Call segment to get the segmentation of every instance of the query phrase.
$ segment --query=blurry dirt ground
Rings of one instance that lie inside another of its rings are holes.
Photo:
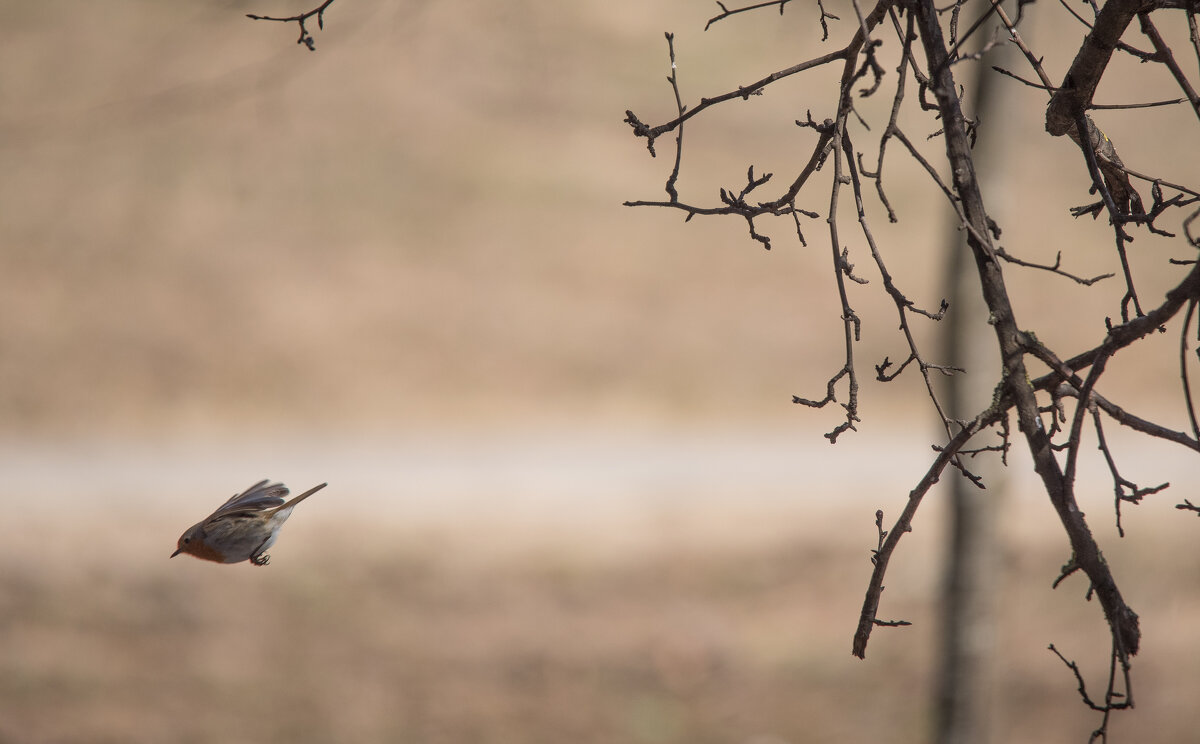
[[[873,510],[894,514],[928,462],[933,433],[921,383],[907,376],[887,386],[863,378],[861,431],[831,448],[820,436],[838,423],[839,410],[798,410],[790,396],[820,397],[843,352],[824,221],[805,223],[806,248],[786,220],[759,225],[776,239],[764,253],[738,223],[621,207],[622,200],[658,197],[670,166],[666,141],[652,160],[622,122],[627,108],[655,124],[673,115],[663,30],[674,30],[684,102],[734,88],[819,53],[820,26],[801,4],[700,29],[717,6],[683,0],[385,2],[337,0],[311,54],[295,44],[295,27],[245,20],[244,13],[287,14],[307,5],[283,0],[0,2],[0,510],[0,742],[714,742],[758,744],[927,740],[940,522],[935,494],[890,571],[884,612],[916,626],[877,631],[864,663],[848,654],[874,541]],[[1114,717],[1113,741],[1188,742],[1199,728],[1197,519],[1171,509],[1200,483],[1195,457],[1144,448],[1112,431],[1126,477],[1171,480],[1173,489],[1126,513],[1127,539],[1116,539],[1103,461],[1087,445],[1087,512],[1145,633],[1134,671],[1137,710]],[[1106,647],[1101,613],[1075,578],[1048,590],[1067,556],[1037,490],[1017,475],[1009,518],[995,722],[996,741],[1081,742],[1096,724],[1048,643],[1080,662],[1093,694],[1102,688]],[[998,131],[1009,138],[992,200],[1010,253],[1087,275],[1116,270],[1108,226],[1070,218],[1068,208],[1091,200],[1076,148],[1042,135],[1042,93],[1015,84]],[[682,194],[707,203],[754,171],[794,172],[813,140],[792,122],[832,102],[824,69],[689,124]],[[235,490],[268,475],[298,488],[326,479],[332,486],[297,512],[265,569],[166,559],[178,534]],[[902,222],[890,226],[873,198],[866,205],[895,282],[924,308],[939,304],[944,226],[929,208],[942,199],[913,167],[889,151],[889,194]],[[1012,270],[1014,299],[1023,324],[1068,355],[1093,342],[1123,294],[1116,282],[1089,288]],[[1184,184],[1200,171],[1200,148],[1178,147],[1196,123],[1185,110],[1098,113],[1126,163]],[[1177,337],[1168,333],[1110,364],[1103,393],[1139,413],[1185,429],[1176,388]],[[851,290],[863,323],[862,368],[905,353],[862,237],[842,229],[853,263],[873,284]],[[1156,304],[1178,268],[1179,242],[1139,234],[1131,255],[1147,306]],[[1156,66],[1123,63],[1096,96],[1111,104],[1178,96]],[[1047,24],[1025,35],[1060,75],[1081,32],[1063,11],[1037,6]],[[935,161],[934,123],[903,120],[911,138]],[[835,43],[854,11],[833,1]],[[890,99],[860,100],[862,114],[886,116]],[[936,327],[914,327],[922,348],[936,349]],[[827,190],[807,206],[825,213]]]
[[[562,525],[575,533],[549,541],[524,536],[502,549],[504,524],[466,524],[449,533],[386,520],[348,522],[332,518],[329,499],[294,517],[267,567],[208,565],[188,558],[167,562],[159,536],[178,525],[154,522],[132,537],[97,519],[84,533],[29,523],[32,535],[17,535],[1,546],[0,740],[15,742],[564,742],[818,742],[923,741],[928,733],[929,657],[933,628],[928,534],[915,535],[888,582],[887,616],[915,621],[913,628],[877,630],[865,662],[849,656],[850,640],[869,566],[861,514],[838,508],[765,512],[736,508],[657,525],[657,536],[613,549],[581,519]],[[1015,538],[1008,545],[1000,626],[997,741],[1080,742],[1097,722],[1079,703],[1070,674],[1045,647],[1052,642],[1079,662],[1094,685],[1102,678],[1104,637],[1099,607],[1085,602],[1079,581],[1048,589],[1064,558],[1043,532],[1038,539]],[[1128,544],[1109,552],[1143,621],[1144,645],[1135,667],[1137,709],[1114,718],[1114,740],[1145,742],[1187,742],[1198,723],[1195,624],[1200,566],[1195,559],[1193,526],[1178,520],[1139,519]],[[741,530],[714,541],[712,527],[721,520],[736,520]],[[88,540],[117,547],[101,557],[78,548]]]

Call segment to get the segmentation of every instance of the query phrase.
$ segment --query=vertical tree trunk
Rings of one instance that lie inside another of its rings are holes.
[[[998,522],[1006,489],[1004,469],[993,455],[970,460],[969,467],[984,478],[987,488],[982,490],[957,473],[948,479],[950,507],[943,580],[938,675],[936,680],[934,741],[938,744],[986,744],[990,738],[994,692],[995,620],[1001,568]],[[958,223],[948,226],[946,293],[952,307],[945,321],[944,358],[949,364],[969,371],[947,379],[948,414],[960,419],[986,407],[994,392],[990,384],[997,376],[980,372],[997,369],[1000,362],[993,336],[987,324],[988,312],[980,291],[978,274]],[[995,206],[1003,195],[1003,126],[999,94],[994,83],[1000,78],[989,69],[1004,52],[998,47],[978,66],[973,86],[975,115],[983,122],[974,154],[977,171],[990,204]]]

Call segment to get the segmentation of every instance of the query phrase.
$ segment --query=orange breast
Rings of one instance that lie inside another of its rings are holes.
[[[215,562],[224,563],[225,559],[224,555],[201,540],[193,540],[183,546],[183,552],[188,553],[198,558]]]

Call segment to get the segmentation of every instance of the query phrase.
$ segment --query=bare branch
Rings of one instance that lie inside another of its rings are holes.
[[[1180,335],[1180,372],[1185,409],[1188,415],[1194,437],[1200,441],[1200,427],[1191,390],[1187,349],[1188,332],[1199,301],[1193,297],[1188,304],[1188,308]]]
[[[291,17],[277,17],[247,14],[249,19],[289,23],[294,22],[298,24],[300,31],[300,35],[297,41],[298,44],[303,44],[311,51],[315,51],[315,40],[306,27],[306,23],[312,16],[317,18],[318,28],[323,30],[323,19],[325,10],[336,0],[325,0],[321,5],[309,11]]]
[[[1100,727],[1092,732],[1088,742],[1107,741],[1107,729],[1111,712],[1134,707],[1128,662],[1124,657],[1119,647],[1114,645],[1110,658],[1109,677],[1103,704],[1093,701],[1088,694],[1080,669],[1076,663],[1065,658],[1051,643],[1049,648],[1072,672],[1078,684],[1078,690],[1084,704],[1093,710],[1103,713]],[[1123,692],[1119,692],[1116,688],[1118,667],[1123,675]]]
[[[1095,110],[1110,110],[1150,108],[1164,106],[1175,105],[1186,102],[1188,98],[1178,98],[1142,103],[1118,104],[1094,104],[1090,107]]]
[[[800,217],[818,218],[816,211],[802,209],[796,201],[817,183],[828,184],[827,243],[837,292],[845,355],[818,400],[793,396],[793,402],[810,408],[839,403],[846,417],[825,436],[831,443],[860,422],[856,346],[865,320],[854,310],[850,285],[881,286],[895,308],[902,350],[874,365],[875,381],[892,382],[906,371],[919,370],[927,396],[944,425],[945,443],[934,447],[935,457],[890,530],[883,530],[883,511],[876,512],[877,546],[872,551],[872,573],[853,641],[852,653],[863,658],[873,627],[906,625],[908,620],[883,620],[877,617],[888,564],[904,534],[911,530],[919,503],[950,464],[979,488],[984,482],[964,465],[969,458],[995,452],[1007,465],[1012,419],[1031,454],[1035,471],[1062,525],[1072,556],[1055,581],[1055,587],[1077,573],[1087,577],[1087,598],[1097,597],[1111,632],[1110,675],[1103,701],[1090,698],[1075,664],[1060,657],[1076,675],[1084,701],[1105,715],[1095,736],[1104,738],[1110,712],[1130,706],[1129,662],[1140,646],[1139,616],[1127,604],[1077,502],[1076,478],[1087,428],[1094,428],[1113,483],[1118,532],[1123,536],[1122,505],[1139,502],[1169,485],[1140,486],[1123,475],[1105,431],[1105,415],[1128,429],[1200,452],[1200,426],[1190,387],[1193,320],[1200,305],[1200,263],[1195,257],[1163,259],[1169,265],[1190,267],[1157,307],[1144,308],[1135,284],[1128,249],[1131,225],[1143,226],[1155,236],[1174,238],[1161,221],[1175,209],[1200,202],[1200,192],[1125,167],[1114,145],[1088,113],[1097,110],[1136,109],[1140,111],[1195,100],[1189,85],[1149,18],[1150,11],[1168,6],[1187,9],[1191,39],[1200,60],[1199,0],[1109,0],[1100,8],[1094,1],[1087,36],[1061,84],[1055,84],[1016,28],[1028,2],[1020,2],[1015,23],[998,0],[979,4],[979,16],[961,18],[966,2],[955,0],[940,9],[931,0],[879,0],[868,10],[855,0],[850,5],[858,22],[848,45],[689,107],[683,106],[671,47],[675,118],[657,126],[643,124],[631,111],[625,119],[654,155],[655,138],[677,128],[675,164],[666,182],[667,200],[626,202],[682,210],[688,219],[697,215],[734,215],[746,221],[751,238],[770,248],[771,240],[762,234],[758,218],[790,215],[800,244],[807,247]],[[1115,271],[1086,277],[1065,268],[1061,250],[1051,264],[1017,258],[999,245],[1000,226],[986,210],[972,154],[978,124],[963,113],[964,92],[952,73],[964,62],[979,61],[999,40],[983,36],[988,17],[998,17],[1014,45],[1021,49],[1037,79],[1026,79],[1001,68],[992,69],[1046,93],[1046,131],[1068,137],[1080,147],[1097,201],[1071,210],[1078,217],[1108,215],[1126,288],[1118,323],[1106,318],[1091,346],[1064,361],[1017,322],[1002,270],[1007,265],[1046,271],[1086,287],[1116,275]],[[899,221],[884,184],[887,158],[910,157],[929,177],[922,187],[940,195],[955,217],[973,259],[1002,363],[991,404],[971,420],[950,419],[945,413],[932,381],[962,370],[928,361],[922,353],[919,316],[939,321],[950,310],[944,300],[936,309],[923,309],[907,297],[889,268],[885,245],[878,244],[864,203],[864,179],[871,179],[889,221]],[[681,201],[682,124],[717,103],[764,93],[777,80],[841,60],[835,110],[829,118],[795,121],[816,135],[787,186],[773,197],[760,196],[781,182],[769,173],[747,169],[744,185],[718,189],[719,203],[701,206]],[[1099,393],[1108,360],[1184,312],[1179,352],[1180,374],[1191,431],[1178,431],[1134,414]],[[1186,98],[1144,103],[1097,104],[1091,100],[1114,49],[1165,64],[1176,76]],[[858,110],[854,102],[860,97],[880,92],[891,68],[885,70],[885,52],[897,59],[891,113],[875,148],[856,150],[860,129],[870,132],[876,121]],[[857,273],[849,251],[859,249],[838,222],[845,186],[853,197],[858,231],[867,246],[881,282],[867,285],[866,275]],[[899,124],[901,114],[932,112],[931,138],[942,138],[945,161],[924,156]],[[1156,51],[1147,54],[1119,41],[1136,14]],[[719,2],[721,13],[709,25],[739,13],[777,7],[781,13],[788,0],[749,4],[736,9]],[[1182,220],[1182,231],[1191,248],[1200,250],[1200,208]],[[1030,355],[1049,367],[1049,373],[1031,379],[1026,366]],[[989,427],[996,427],[999,442],[981,443],[973,437]],[[885,39],[875,29],[884,18],[892,20]],[[910,75],[917,82],[916,96],[907,96]],[[1187,501],[1179,509],[1200,513],[1200,507]],[[830,17],[818,2],[824,32]]]
[[[682,158],[683,136],[683,128],[682,123],[678,128],[676,138],[676,156],[672,170],[666,182],[665,188],[672,202],[678,202],[678,193],[675,185],[678,178]],[[683,114],[684,110],[678,84],[677,73],[677,67],[673,42],[675,36],[668,31],[665,35],[668,44],[671,72],[668,80],[671,85],[679,115]]]
[[[947,153],[955,183],[955,192],[961,198],[965,215],[975,229],[968,235],[968,245],[974,253],[979,270],[983,291],[1000,349],[1004,373],[1004,393],[1009,396],[1016,410],[1019,427],[1030,449],[1035,468],[1060,519],[1078,561],[1091,580],[1109,623],[1116,646],[1124,657],[1137,652],[1140,636],[1137,615],[1126,604],[1075,500],[1072,484],[1064,475],[1050,447],[1050,442],[1038,416],[1036,399],[1025,368],[1019,333],[1004,283],[987,235],[988,221],[970,158],[969,143],[955,86],[946,62],[946,52],[941,32],[931,0],[912,0],[909,11],[916,14],[919,33],[932,72],[930,90],[936,97],[945,127]],[[1113,352],[1105,347],[1103,357]]]
[[[1065,277],[1085,286],[1089,286],[1105,279],[1113,277],[1113,273],[1100,274],[1090,278],[1080,277],[1061,269],[1062,252],[1058,250],[1054,265],[1046,265],[1029,262],[1014,257],[1007,253],[1003,247],[998,247],[996,251],[996,255],[1008,262],[1016,265],[1048,271]]]
[[[1090,106],[1094,92],[1123,33],[1143,5],[1143,0],[1108,0],[1101,10],[1062,83],[1054,93],[1047,110],[1046,129],[1052,136],[1061,136],[1067,134],[1075,128],[1077,118]]]
[[[727,101],[739,98],[747,101],[751,95],[760,95],[764,88],[775,81],[842,59],[846,59],[856,53],[857,49],[853,42],[845,48],[773,73],[747,86],[740,86],[735,90],[710,98],[701,98],[699,104],[680,114],[676,118],[656,127],[650,127],[641,123],[631,111],[627,111],[626,121],[633,128],[635,136],[647,138],[653,156],[653,150],[651,146],[656,138],[662,134],[675,128],[710,107]]]
[[[792,0],[772,0],[730,10],[726,5],[718,0],[717,4],[722,12],[708,21],[704,28],[705,32],[715,23],[737,14],[774,6],[779,7],[779,14],[783,15],[785,7]],[[826,19],[840,20],[838,16],[828,13],[823,6],[821,0],[817,0],[818,9],[820,14],[819,18],[823,31],[822,41],[827,40],[829,31]]]
[[[1176,61],[1170,48],[1165,42],[1150,18],[1150,14],[1144,10],[1138,14],[1141,30],[1151,41],[1155,49],[1154,60],[1160,62],[1166,66],[1191,104],[1196,115],[1200,119],[1200,97],[1187,79]]]
[[[1016,80],[1030,87],[1037,89],[1045,90],[1052,93],[1057,89],[1052,85],[1035,83],[999,66],[992,66],[993,70],[1006,76]]]
[[[1121,521],[1121,502],[1139,504],[1144,496],[1157,493],[1167,488],[1171,484],[1165,482],[1155,487],[1139,488],[1137,484],[1121,476],[1118,470],[1113,456],[1104,434],[1101,418],[1097,406],[1093,405],[1089,407],[1093,417],[1094,426],[1099,442],[1098,447],[1104,456],[1114,482],[1115,500],[1114,507],[1118,532],[1120,537],[1124,537],[1125,533]]]
[[[1183,503],[1175,506],[1177,510],[1191,511],[1195,513],[1200,517],[1200,505],[1192,504],[1191,500],[1185,499]]]
[[[872,562],[874,566],[854,637],[852,652],[858,658],[865,658],[866,649],[872,630],[875,626],[880,599],[884,588],[883,581],[890,559],[903,535],[911,531],[912,521],[925,495],[939,480],[943,471],[960,450],[976,433],[998,420],[999,413],[993,409],[989,409],[958,431],[940,450],[936,458],[917,485],[910,491],[906,506],[890,531],[881,534],[881,539],[886,536],[877,550],[873,551]],[[877,511],[877,523],[882,527],[882,511]]]

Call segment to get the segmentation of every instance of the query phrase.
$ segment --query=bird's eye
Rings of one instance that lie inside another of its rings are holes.
[[[184,543],[190,543],[190,537],[185,537],[183,540]]]

